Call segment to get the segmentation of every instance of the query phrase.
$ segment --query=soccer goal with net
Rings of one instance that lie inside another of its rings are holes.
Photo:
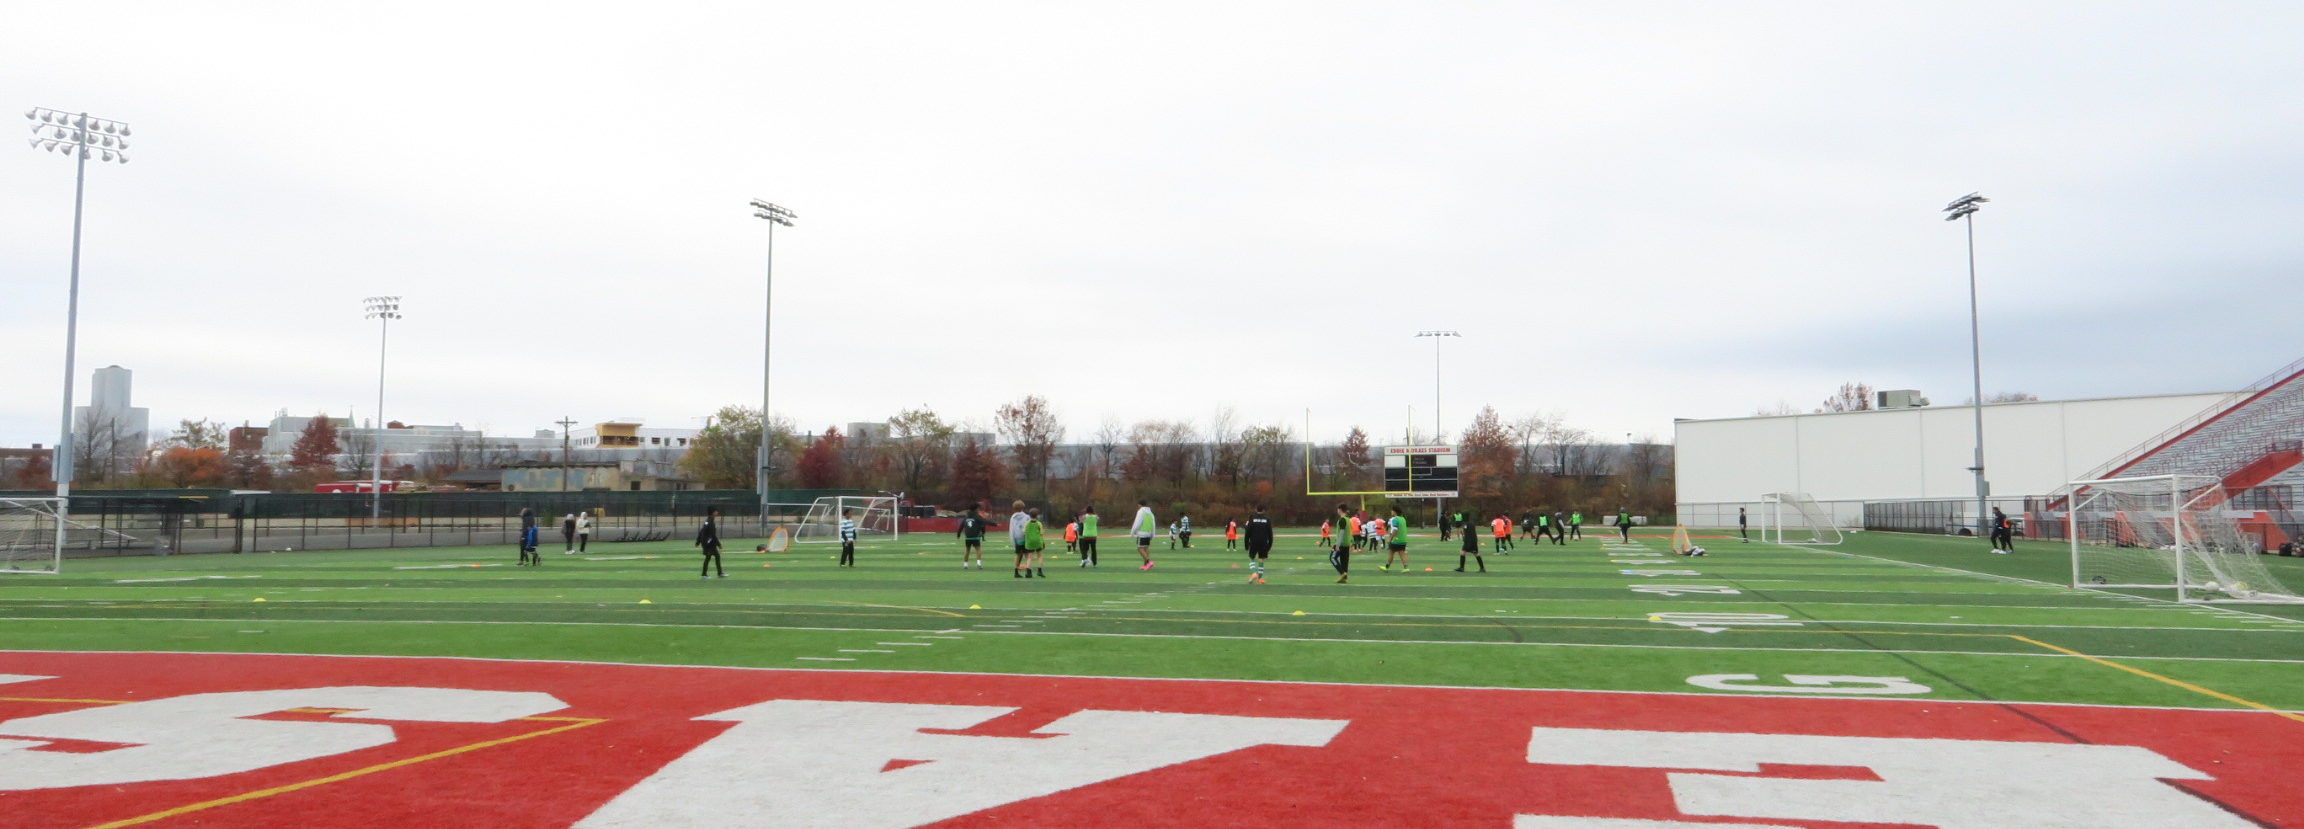
[[[896,498],[880,496],[828,496],[818,498],[811,504],[802,521],[793,528],[791,537],[796,544],[839,541],[838,525],[844,514],[855,522],[859,540],[899,537]]]
[[[2067,519],[2073,587],[2172,589],[2178,602],[2304,603],[2304,599],[2271,576],[2262,562],[2259,542],[2241,528],[2228,509],[2228,495],[2217,479],[2209,476],[2168,475],[2077,481],[2067,485]]]
[[[63,501],[55,498],[33,498],[29,499],[0,499],[0,573],[54,574],[59,573],[67,523],[59,514]]]
[[[1766,508],[1763,514],[1762,541],[1781,544],[1818,545],[1837,545],[1844,539],[1829,510],[1805,492],[1766,493],[1762,498]]]

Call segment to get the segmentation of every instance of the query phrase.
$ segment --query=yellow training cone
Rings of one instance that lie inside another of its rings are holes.
[[[252,602],[263,602],[268,601],[262,597],[258,597],[253,599],[252,598]]]
[[[974,610],[978,610],[982,609],[980,605],[973,604],[967,609]]]
[[[644,598],[637,603],[641,604],[652,604],[652,601]]]
[[[1305,615],[1303,611],[1297,610],[1298,611],[1293,611],[1291,615],[1297,616],[1301,616]]]

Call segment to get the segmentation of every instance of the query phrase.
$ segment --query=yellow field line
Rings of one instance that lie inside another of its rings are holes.
[[[2007,637],[2012,639],[2154,680],[2165,684],[2249,708],[2263,711],[2298,722],[2304,722],[2304,716],[2288,711],[2131,666],[2023,636],[2011,634]]]
[[[314,779],[186,805],[135,817],[94,825],[88,829],[111,829],[142,824],[205,809],[251,801],[275,795],[318,786],[427,761],[533,738],[559,733],[601,723],[607,719],[539,716],[520,718],[524,721],[555,721],[567,724],[537,731],[490,740],[380,764]]]

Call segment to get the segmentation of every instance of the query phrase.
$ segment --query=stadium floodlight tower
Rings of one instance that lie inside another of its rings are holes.
[[[59,519],[67,514],[71,482],[74,477],[73,415],[77,309],[86,168],[90,160],[126,164],[130,125],[119,121],[36,106],[24,114],[30,123],[30,147],[66,155],[76,160],[75,198],[70,260],[61,431],[51,462]],[[57,545],[63,544],[65,520],[57,521]]]
[[[756,218],[768,221],[767,255],[764,282],[762,404],[759,415],[761,434],[756,456],[756,482],[761,516],[764,521],[769,511],[770,444],[770,360],[772,353],[773,263],[774,230],[777,226],[792,227],[797,216],[793,211],[761,199],[750,200]]]
[[[1967,252],[1971,310],[1971,331],[1974,429],[1975,433],[1974,465],[1970,468],[1974,474],[1978,505],[1975,522],[1976,537],[1988,537],[1989,511],[1988,507],[1989,485],[1986,475],[1983,442],[1983,420],[1981,408],[1984,403],[1981,387],[1979,319],[1973,224],[1973,216],[1988,199],[1976,191],[1952,201],[1943,208],[1945,222],[1966,219]]]
[[[1442,382],[1440,342],[1447,338],[1461,338],[1461,334],[1454,330],[1426,330],[1417,332],[1414,336],[1418,338],[1431,338],[1435,345],[1435,402],[1434,406],[1435,432],[1433,439],[1436,443],[1448,443],[1444,428],[1440,405]],[[1435,501],[1435,523],[1444,521],[1446,499],[1442,498]]]
[[[389,322],[401,318],[399,296],[372,296],[364,299],[365,318],[378,320],[380,324],[378,398],[371,444],[372,487],[371,528],[380,520],[382,493],[382,466],[385,422],[383,418],[385,387],[385,372]]]

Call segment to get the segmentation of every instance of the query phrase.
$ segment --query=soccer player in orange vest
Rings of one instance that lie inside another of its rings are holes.
[[[1493,539],[1494,551],[1502,553],[1510,543],[1511,537],[1512,522],[1506,517],[1499,515],[1490,522]]]

